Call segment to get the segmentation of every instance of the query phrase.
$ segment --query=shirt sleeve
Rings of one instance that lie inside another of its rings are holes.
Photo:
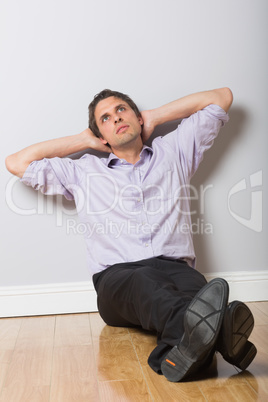
[[[210,148],[213,144],[214,140],[217,136],[221,127],[228,122],[229,118],[228,114],[219,106],[214,104],[212,104],[188,117],[182,120],[177,129],[164,137],[164,141],[168,144],[173,147],[179,157],[181,165],[187,177],[191,178],[196,171],[203,158],[204,152]]]
[[[60,158],[57,157],[53,158],[45,158],[38,161],[34,161],[29,165],[20,181],[37,190],[41,190],[42,193],[49,195],[59,194],[64,195],[66,199],[73,200],[76,186],[79,185],[81,173],[79,165],[76,160],[73,160],[69,158]]]

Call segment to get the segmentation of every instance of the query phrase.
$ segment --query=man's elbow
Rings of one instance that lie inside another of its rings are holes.
[[[16,158],[16,154],[12,154],[12,155],[7,156],[5,160],[5,164],[8,171],[14,175],[15,175],[21,178],[23,175],[27,167],[28,166],[24,163],[19,162],[17,156]]]
[[[231,89],[227,87],[226,87],[219,89],[219,101],[218,103],[225,111],[227,113],[232,104],[233,100],[233,95]]]

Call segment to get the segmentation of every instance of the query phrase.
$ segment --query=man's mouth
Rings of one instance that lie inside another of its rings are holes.
[[[117,128],[116,133],[117,134],[124,132],[129,126],[127,125],[121,125],[121,126]]]

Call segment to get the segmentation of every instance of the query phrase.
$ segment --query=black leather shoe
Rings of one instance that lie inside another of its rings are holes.
[[[196,295],[189,305],[184,316],[184,334],[179,344],[173,347],[161,363],[161,371],[169,381],[176,382],[181,380],[197,371],[204,363],[215,346],[219,334],[228,300],[229,288],[227,283],[224,279],[216,278],[203,287]]]
[[[254,318],[249,308],[243,303],[239,301],[232,301],[226,309],[219,337],[217,343],[216,348],[222,355],[225,360],[243,370],[247,368],[257,354],[257,350],[254,344],[248,341],[248,339],[254,327]]]

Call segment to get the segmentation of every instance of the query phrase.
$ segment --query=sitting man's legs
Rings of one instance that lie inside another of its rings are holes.
[[[178,381],[195,371],[204,364],[214,349],[220,330],[228,298],[228,286],[226,282],[220,279],[207,285],[204,277],[197,271],[191,268],[184,261],[174,261],[161,258],[153,258],[130,263],[117,264],[98,274],[94,275],[93,280],[98,296],[98,305],[100,314],[106,323],[113,326],[140,326],[145,329],[156,331],[158,338],[158,344],[149,357],[148,362],[152,369],[159,373],[163,372],[170,381]],[[178,361],[182,361],[182,353],[185,359],[181,362],[184,368],[180,371]],[[174,352],[179,355],[174,357]]]

